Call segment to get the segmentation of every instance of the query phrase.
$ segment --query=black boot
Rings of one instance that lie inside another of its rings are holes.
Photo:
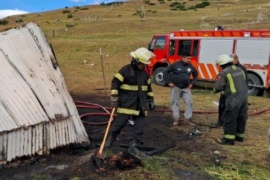
[[[106,141],[105,146],[105,148],[110,148],[112,146],[113,142],[114,140],[115,142],[115,137],[111,135],[110,134]]]
[[[138,142],[135,140],[134,140],[130,142],[129,145],[128,152],[133,155],[136,156],[143,157],[147,157],[146,153],[145,153],[141,151],[137,148]]]
[[[243,142],[244,138],[242,137],[236,136],[235,140],[241,142]]]
[[[235,140],[233,139],[225,139],[224,137],[220,139],[217,139],[217,143],[224,145],[234,145],[235,144]]]
[[[217,123],[212,124],[211,127],[214,128],[218,128],[222,127],[224,123],[220,122],[222,121],[217,121]]]

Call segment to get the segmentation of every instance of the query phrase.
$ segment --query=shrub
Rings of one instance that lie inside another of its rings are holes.
[[[73,15],[72,14],[68,14],[67,17],[68,18],[73,18]]]
[[[173,3],[168,6],[173,7],[174,7],[178,5],[178,4],[182,4],[181,3],[175,2]]]
[[[68,13],[70,13],[70,10],[63,10],[62,12],[63,14]]]
[[[185,5],[178,2],[175,2],[169,5],[171,8],[172,6],[171,10],[186,10]]]
[[[187,9],[193,10],[191,9],[196,9],[196,7],[195,6],[191,6]]]
[[[0,25],[5,25],[9,23],[7,20],[0,20]]]
[[[84,8],[80,8],[80,10],[88,10],[90,8],[86,7],[82,7]]]
[[[145,5],[146,4],[149,4],[150,2],[150,0],[144,0]]]
[[[195,7],[198,8],[203,8],[210,5],[210,3],[205,1],[199,4],[196,4]]]
[[[76,26],[73,24],[66,24],[66,27],[69,28]]]
[[[24,21],[22,19],[18,19],[14,22],[19,23]]]
[[[121,1],[119,2],[116,1],[116,2],[105,3],[103,2],[99,5],[104,6],[110,6],[116,4],[121,4],[125,3]]]
[[[174,7],[178,9],[180,10],[185,9],[185,6],[181,4],[178,5]]]

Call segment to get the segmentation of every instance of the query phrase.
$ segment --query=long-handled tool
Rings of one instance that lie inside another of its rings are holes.
[[[102,143],[98,151],[95,153],[94,158],[95,159],[93,159],[98,167],[102,166],[101,165],[101,160],[104,160],[106,158],[106,154],[103,153],[103,151],[105,144],[108,134],[111,124],[112,120],[113,122],[113,117],[115,110],[115,108],[113,108],[111,113],[110,115],[110,119],[109,119],[107,127],[105,133]]]

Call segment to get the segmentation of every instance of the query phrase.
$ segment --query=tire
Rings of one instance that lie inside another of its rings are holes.
[[[158,68],[154,71],[153,78],[154,83],[161,86],[166,86],[166,84],[163,78],[163,71],[167,68],[165,67],[160,67]]]
[[[260,86],[262,86],[262,84],[258,76],[254,74],[250,73],[248,73],[248,84]],[[259,94],[261,90],[260,88],[252,87],[249,86],[248,89],[248,95],[255,96],[259,95]]]

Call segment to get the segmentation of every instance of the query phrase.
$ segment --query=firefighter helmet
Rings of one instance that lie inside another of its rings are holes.
[[[150,64],[150,62],[151,58],[155,56],[152,52],[143,47],[139,48],[137,50],[130,52],[130,55],[134,58],[138,60],[140,62],[144,64]]]
[[[217,59],[216,62],[217,65],[224,65],[229,63],[233,61],[233,57],[232,59],[229,55],[225,54],[220,55]]]

